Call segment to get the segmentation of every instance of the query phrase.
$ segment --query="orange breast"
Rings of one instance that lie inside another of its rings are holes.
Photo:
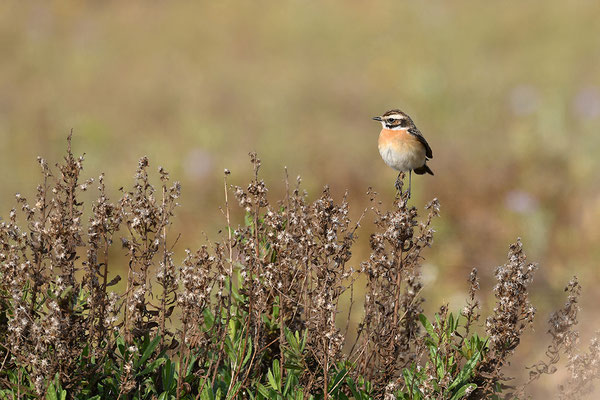
[[[382,129],[380,133],[378,143],[379,147],[387,147],[391,146],[397,151],[410,151],[417,147],[422,147],[422,145],[416,137],[408,132],[406,129],[398,130],[394,130]]]

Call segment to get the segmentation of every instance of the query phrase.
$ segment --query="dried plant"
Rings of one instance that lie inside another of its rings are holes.
[[[477,392],[478,396],[488,396],[495,391],[498,384],[505,381],[502,368],[519,344],[521,336],[527,326],[531,326],[535,313],[535,308],[529,303],[528,288],[532,281],[533,275],[537,268],[536,264],[527,263],[520,239],[515,243],[511,245],[508,255],[508,263],[498,267],[495,272],[497,283],[493,289],[497,300],[493,315],[486,319],[486,332],[489,336],[489,350],[488,355],[479,366],[477,370],[478,385],[482,387]]]
[[[131,398],[344,399],[348,398],[453,399],[524,395],[527,385],[555,371],[561,354],[565,354],[571,376],[560,388],[561,398],[578,398],[589,392],[598,373],[599,343],[595,338],[586,353],[578,354],[576,325],[580,287],[575,278],[569,285],[567,304],[550,317],[548,357],[530,368],[530,378],[518,389],[507,386],[504,368],[536,314],[527,294],[536,266],[527,263],[520,240],[510,247],[508,263],[496,269],[496,306],[484,325],[487,336],[479,336],[479,282],[475,268],[470,275],[468,295],[462,313],[452,313],[445,304],[432,319],[423,314],[421,266],[425,248],[433,245],[433,219],[440,213],[437,199],[426,205],[427,215],[422,221],[404,193],[397,197],[389,211],[369,192],[374,205],[353,223],[346,195],[337,202],[327,188],[312,202],[302,189],[300,178],[278,203],[269,202],[267,185],[260,177],[260,159],[251,153],[254,177],[246,188],[229,186],[227,169],[224,181],[226,235],[220,242],[204,244],[197,250],[187,249],[181,265],[175,262],[177,238],[169,233],[181,188],[177,182],[170,184],[169,174],[159,167],[159,190],[152,184],[147,157],[140,160],[132,188],[122,190],[120,199],[109,200],[103,174],[97,179],[98,191],[86,224],[83,220],[83,204],[78,198],[93,182],[81,178],[83,158],[72,155],[69,138],[66,158],[54,171],[40,158],[42,181],[32,202],[17,194],[17,206],[0,225],[0,398]],[[367,280],[363,317],[356,332],[348,332],[350,323],[338,324],[344,296],[351,298],[348,319],[355,301],[355,282],[363,275]],[[370,237],[371,255],[357,268],[352,265],[351,253],[362,219],[373,216],[376,230]],[[125,254],[127,279],[123,291],[116,290],[120,277],[113,272],[119,262],[109,256],[117,247]],[[244,224],[232,225],[229,196],[231,192],[245,213]]]
[[[480,316],[479,310],[481,309],[480,303],[476,296],[480,288],[478,275],[477,274],[477,269],[473,268],[468,280],[469,284],[469,292],[467,300],[467,304],[464,308],[462,312],[462,316],[466,318],[465,327],[466,328],[465,337],[469,336],[470,330],[473,325],[479,320]]]
[[[579,341],[579,333],[575,328],[578,323],[577,317],[580,310],[578,302],[581,292],[581,287],[576,277],[573,277],[564,290],[568,293],[567,299],[563,307],[550,316],[548,333],[551,337],[551,343],[548,347],[546,353],[547,360],[541,361],[530,368],[530,378],[526,385],[538,379],[544,374],[554,374],[557,370],[557,365],[562,353],[568,361],[568,370],[570,375],[564,383],[559,386],[559,399],[566,399],[580,398],[590,393],[593,389],[593,382],[600,377],[600,354],[599,333],[595,335],[586,353],[580,355],[577,351],[577,345]]]
[[[245,209],[248,215],[246,226],[235,231],[236,246],[242,260],[240,269],[241,285],[248,296],[250,314],[254,313],[253,321],[260,321],[260,317],[276,303],[277,307],[277,331],[266,331],[259,326],[254,329],[254,346],[273,347],[273,353],[280,356],[283,365],[285,355],[282,347],[286,328],[295,331],[307,330],[308,346],[312,349],[308,362],[323,373],[322,382],[316,374],[307,374],[306,383],[309,388],[315,385],[327,385],[329,371],[335,363],[340,361],[344,338],[335,322],[341,296],[352,285],[355,271],[347,266],[351,254],[350,249],[354,241],[358,223],[351,227],[348,215],[348,204],[345,198],[340,205],[334,203],[328,188],[324,189],[321,197],[312,203],[306,202],[306,194],[299,189],[300,179],[296,189],[275,207],[270,206],[266,198],[267,190],[263,181],[258,178],[260,160],[252,153],[251,158],[256,176],[246,190],[236,187],[235,194],[241,207]],[[269,366],[273,362],[269,359],[264,365]]]
[[[127,248],[130,260],[128,273],[124,320],[127,341],[131,342],[132,337],[142,335],[157,327],[163,335],[168,335],[165,326],[165,320],[170,317],[176,302],[175,292],[177,288],[175,277],[176,273],[167,239],[167,229],[170,224],[174,208],[178,205],[176,201],[180,195],[180,186],[178,182],[167,188],[168,173],[161,168],[159,170],[162,187],[162,198],[156,198],[154,188],[149,181],[147,169],[149,164],[145,157],[140,160],[135,176],[136,180],[132,192],[125,192],[119,202],[121,217],[129,233],[128,237],[122,239],[123,247]],[[149,271],[154,264],[154,257],[161,254],[156,278],[162,289],[160,305],[151,304],[148,300],[152,288]]]
[[[3,251],[0,257],[2,276],[2,292],[9,294],[7,305],[13,314],[8,318],[7,341],[4,345],[15,358],[31,366],[31,378],[38,392],[43,390],[47,378],[58,373],[66,387],[70,387],[85,372],[78,369],[77,358],[85,344],[86,324],[78,298],[81,292],[81,285],[76,278],[78,254],[77,249],[84,246],[81,223],[82,205],[76,199],[78,192],[86,189],[90,182],[79,185],[79,176],[82,169],[83,157],[75,158],[71,153],[69,136],[68,151],[63,164],[58,165],[59,176],[53,176],[45,160],[38,158],[43,177],[43,184],[38,187],[34,205],[17,193],[17,201],[27,223],[27,229],[23,230],[17,226],[16,211],[12,211],[8,223],[3,222],[0,228]]]
[[[600,376],[600,332],[597,332],[593,338],[586,352],[582,354],[576,354],[574,353],[568,354],[568,368],[570,375],[566,383],[560,386],[560,399],[569,399],[580,398],[591,393],[594,388],[593,384]]]
[[[107,288],[116,284],[121,280],[119,275],[109,281],[109,250],[115,234],[119,229],[121,222],[121,212],[117,206],[108,201],[104,180],[104,176],[100,175],[98,181],[98,198],[92,206],[92,215],[88,221],[87,244],[87,259],[81,263],[86,268],[83,283],[88,295],[89,316],[88,320],[89,340],[100,343],[108,336],[107,328],[115,324],[112,320],[113,313],[109,309],[110,300]],[[110,307],[114,310],[115,304]]]
[[[419,336],[419,315],[422,311],[420,293],[422,288],[421,277],[421,253],[424,248],[431,245],[433,238],[432,219],[439,214],[439,204],[437,198],[425,207],[430,212],[425,222],[418,223],[416,207],[408,207],[408,194],[405,193],[395,199],[393,211],[382,212],[377,207],[373,208],[376,216],[375,223],[380,231],[371,235],[370,241],[372,252],[369,260],[362,264],[361,270],[368,278],[367,291],[365,299],[365,316],[359,327],[359,345],[354,348],[357,355],[357,372],[377,384],[382,385],[400,376],[404,367],[415,361],[417,340]]]
[[[555,373],[557,369],[556,364],[559,362],[561,353],[566,353],[569,358],[573,358],[575,347],[579,339],[579,333],[573,329],[577,323],[577,315],[579,311],[578,299],[580,295],[581,288],[575,276],[569,283],[565,289],[568,293],[568,297],[564,306],[556,312],[552,314],[548,322],[549,326],[548,332],[552,340],[545,353],[547,359],[541,361],[530,367],[528,384],[538,379],[544,374],[551,374]]]

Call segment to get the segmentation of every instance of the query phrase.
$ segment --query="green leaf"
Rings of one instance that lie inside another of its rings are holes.
[[[304,352],[306,345],[308,335],[308,331],[306,328],[303,333],[302,342],[301,341],[300,351],[303,352]]]
[[[245,226],[250,227],[252,227],[254,224],[253,214],[247,211],[244,218]]]
[[[164,360],[166,361],[165,365],[161,369],[161,375],[163,384],[163,388],[167,390],[174,390],[176,385],[175,369],[175,365],[170,359],[161,358],[155,361]]]
[[[279,388],[281,388],[281,374],[280,363],[278,359],[274,359],[273,362],[273,374],[278,384]]]
[[[439,344],[439,337],[435,331],[433,326],[431,323],[424,314],[419,314],[419,319],[421,323],[431,338],[435,343],[435,344]]]
[[[291,374],[288,370],[288,373],[286,381],[283,392],[283,396],[286,397],[290,394],[290,389],[295,389],[298,384],[298,378],[296,374],[292,372]]]
[[[340,386],[339,384],[342,379],[347,375],[347,370],[343,367],[337,374],[331,383],[332,384],[328,386],[328,390],[330,394],[330,395],[335,396],[335,395],[339,390]]]
[[[436,313],[435,315],[434,313],[434,317],[436,321],[436,323],[438,327],[442,327],[441,319],[440,318],[439,314]]]
[[[287,370],[297,371],[301,371],[305,369],[301,366],[290,362],[286,362],[283,367]]]
[[[118,336],[116,340],[117,346],[118,349],[121,356],[124,357],[125,357],[126,347],[124,340],[122,336]]]
[[[144,365],[150,356],[151,356],[158,345],[161,339],[161,335],[157,334],[153,340],[147,345],[141,357],[136,363],[138,368]]]
[[[267,399],[270,399],[271,397],[270,391],[264,386],[262,384],[258,383],[256,385],[258,391],[261,395]]]
[[[232,341],[235,341],[237,330],[238,325],[236,320],[232,319],[229,322],[229,327],[228,332],[229,330],[229,336]]]
[[[234,345],[231,340],[229,336],[224,337],[224,350],[232,364],[235,364],[237,360],[236,355],[233,350]]]
[[[235,396],[239,394],[238,391],[242,384],[242,383],[243,382],[239,381],[237,382],[236,382],[229,392],[229,393],[227,396],[227,400],[230,400],[234,398],[233,396]]]
[[[250,359],[252,354],[253,344],[252,346],[252,341],[248,341],[247,347],[246,350],[246,354],[242,362],[242,365],[240,366],[244,367]],[[240,350],[241,353],[243,347]]]
[[[89,354],[89,344],[86,344],[83,349],[81,353],[81,354],[80,358],[84,358],[85,360]]]
[[[444,377],[446,374],[445,366],[444,362],[440,353],[437,353],[437,357],[436,362],[438,376],[440,380],[441,381]]]
[[[155,360],[147,366],[144,370],[137,374],[137,376],[142,376],[154,371],[161,365],[167,361],[167,359],[162,357]]]
[[[195,355],[190,355],[186,371],[186,373],[185,377],[187,377],[191,374],[194,367],[194,365],[197,359],[197,356]]]
[[[203,380],[199,381],[199,383],[200,387],[204,387],[200,395],[201,400],[212,400],[214,399],[214,395],[211,388],[210,383],[206,377],[205,380]]]
[[[290,329],[286,327],[284,327],[284,334],[286,338],[286,340],[291,349],[293,353],[298,353],[299,347],[299,341],[296,336],[292,333]]]
[[[53,382],[50,383],[47,389],[47,394],[46,398],[49,400],[65,400],[67,395],[67,391],[62,389],[59,378],[59,374],[57,373]]]
[[[455,322],[454,317],[452,313],[449,313],[447,324],[446,334],[448,338],[451,337],[451,333],[454,332],[455,328],[454,327]]]
[[[336,396],[337,396],[338,399],[343,400],[349,400],[347,396],[342,392],[338,392]]]
[[[451,398],[451,400],[458,400],[463,398],[467,393],[467,391],[471,392],[477,388],[477,385],[473,383],[469,384],[466,384],[459,388],[454,394]]]
[[[167,400],[169,395],[170,394],[166,391],[162,393],[161,393],[158,398],[158,400]]]
[[[457,331],[460,325],[460,321],[462,317],[463,318],[461,314],[459,312],[455,318],[454,317],[454,322],[453,331]]]
[[[356,400],[362,400],[363,397],[361,393],[357,390],[356,385],[354,381],[351,377],[347,377],[346,380],[347,385],[348,383],[348,388],[349,388],[353,396]]]
[[[215,318],[211,311],[207,308],[206,307],[203,311],[205,329],[208,330],[212,329],[213,325],[214,327]]]
[[[406,388],[410,391],[412,388],[412,394],[411,398],[415,400],[423,399],[424,397],[418,386],[419,386],[419,382],[416,381],[416,377],[414,373],[407,368],[403,368],[403,374],[405,381]]]
[[[57,394],[56,393],[56,389],[53,382],[51,382],[47,389],[47,397],[45,397],[49,400],[58,400]]]
[[[231,293],[236,303],[242,304],[246,302],[246,298],[244,295],[240,294],[238,290],[234,287],[232,287],[232,289]],[[241,275],[241,263],[240,266],[238,270],[237,271],[238,282],[243,282],[244,280],[242,276]]]
[[[279,366],[280,366],[279,362],[277,359],[273,360],[273,368],[268,370],[267,376],[269,383],[273,389],[277,391],[277,392],[281,392],[281,382],[280,377],[281,379]]]
[[[201,400],[214,400],[215,397],[211,387],[209,386],[211,385],[204,385],[203,392],[202,390],[201,396]]]
[[[467,382],[471,375],[475,367],[480,360],[481,356],[481,352],[477,350],[473,355],[465,364],[454,380],[448,388],[449,391]]]

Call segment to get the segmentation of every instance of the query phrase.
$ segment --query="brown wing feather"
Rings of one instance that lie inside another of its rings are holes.
[[[432,150],[426,140],[417,128],[413,126],[414,127],[408,128],[408,132],[416,137],[424,146],[426,150],[426,157],[432,160],[433,156]]]

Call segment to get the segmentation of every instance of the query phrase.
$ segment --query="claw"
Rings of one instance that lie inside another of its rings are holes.
[[[403,187],[402,174],[403,173],[400,173],[397,178],[395,183],[395,187],[401,198],[403,196],[402,187]],[[411,199],[411,177],[409,174],[409,185],[407,191],[405,192],[407,195],[407,199]]]
[[[398,174],[397,178],[395,182],[395,187],[397,191],[401,194],[402,194],[402,185],[401,174]]]

